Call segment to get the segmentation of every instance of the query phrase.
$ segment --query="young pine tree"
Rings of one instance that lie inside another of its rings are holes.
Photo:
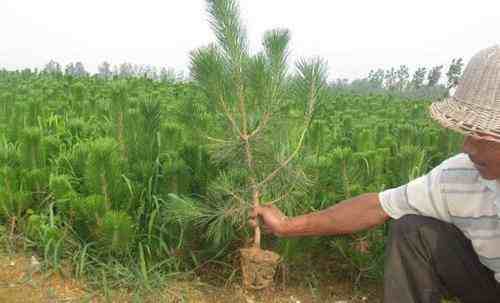
[[[194,221],[198,224],[206,224],[208,237],[217,243],[235,235],[234,231],[247,224],[249,211],[256,206],[291,199],[292,194],[304,184],[303,174],[291,166],[293,161],[300,153],[306,133],[313,117],[314,109],[323,92],[326,82],[326,64],[322,59],[300,60],[296,65],[296,72],[292,77],[288,70],[288,63],[290,34],[288,30],[280,29],[271,30],[264,35],[262,51],[254,55],[250,54],[246,31],[240,20],[238,6],[235,0],[207,0],[210,23],[217,39],[216,43],[196,50],[191,55],[191,73],[194,81],[205,93],[213,116],[220,122],[219,128],[207,130],[209,139],[214,145],[213,159],[223,167],[219,177],[211,183],[209,198],[195,210],[190,203],[181,203],[177,198],[172,204],[171,214],[179,219]],[[261,250],[261,233],[258,225],[254,230],[252,249],[242,251],[244,285],[255,288],[264,288],[273,280],[265,265],[255,269],[245,269],[245,259],[252,258],[251,264],[262,264],[272,259],[277,262],[278,257],[273,253]]]

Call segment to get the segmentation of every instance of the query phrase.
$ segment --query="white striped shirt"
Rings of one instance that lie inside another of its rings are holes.
[[[427,174],[412,181],[405,185],[378,193],[383,210],[391,217],[396,219],[408,214],[417,214],[442,220],[453,224],[458,227],[471,242],[474,249],[478,255],[481,263],[495,272],[495,279],[500,282],[500,183],[496,180],[484,180],[466,154],[458,154],[442,163]]]

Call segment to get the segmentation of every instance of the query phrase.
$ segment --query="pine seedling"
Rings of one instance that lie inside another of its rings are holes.
[[[116,139],[119,145],[120,151],[122,156],[126,158],[127,153],[125,139],[125,114],[127,106],[128,101],[126,91],[125,82],[119,82],[113,86],[111,97],[111,105],[110,110],[112,115],[115,122],[116,135]]]
[[[32,206],[33,202],[30,192],[22,189],[19,178],[16,173],[16,170],[7,166],[0,167],[0,222],[7,222],[9,229],[10,239],[12,239],[17,227],[17,223],[25,214],[28,209]]]
[[[102,225],[103,219],[106,213],[106,201],[102,195],[91,195],[84,198],[79,198],[74,201],[75,219],[74,228],[79,237],[87,241],[96,241],[99,239],[98,232],[98,228]]]
[[[87,165],[85,173],[85,179],[88,189],[91,194],[101,194],[105,199],[106,205],[106,209],[111,209],[113,203],[118,203],[121,196],[121,163],[119,153],[119,146],[116,141],[110,138],[101,138],[96,140],[90,145]]]
[[[131,217],[126,213],[122,211],[107,211],[104,217],[102,223],[99,227],[98,232],[100,239],[100,243],[105,251],[111,255],[117,255],[119,256],[128,253],[134,242],[136,233],[134,223]]]
[[[212,238],[218,238],[229,225],[246,225],[249,210],[262,204],[276,203],[286,199],[292,192],[295,174],[291,166],[293,160],[299,156],[306,133],[312,120],[315,107],[321,97],[326,81],[326,64],[322,59],[301,60],[296,64],[297,72],[293,77],[289,74],[288,65],[290,35],[288,30],[282,29],[271,30],[264,35],[262,51],[254,55],[250,54],[246,31],[239,17],[239,8],[235,0],[207,0],[210,23],[216,37],[217,42],[209,46],[195,50],[191,55],[191,73],[194,80],[204,91],[209,102],[208,106],[221,121],[221,131],[214,137],[209,137],[215,148],[214,159],[229,171],[217,179],[212,186],[213,196],[220,198],[212,204],[214,217],[208,227]],[[261,250],[261,232],[258,224],[254,229],[253,243],[251,250],[241,250],[244,281],[245,287],[262,288],[269,286],[273,279],[268,269],[277,263],[279,256],[271,252]],[[249,264],[258,264],[259,268],[244,268]],[[289,123],[302,117],[302,123]]]
[[[87,162],[89,157],[90,145],[92,145],[84,141],[80,141],[71,147],[65,154],[61,154],[58,162],[61,168],[67,173],[78,179],[83,179],[87,171]],[[81,184],[78,185],[81,187]]]
[[[73,202],[79,198],[78,193],[74,190],[71,184],[71,177],[67,175],[56,175],[52,174],[49,179],[49,189],[55,201],[57,210],[69,219],[70,224],[74,222],[75,212]]]
[[[16,145],[9,143],[5,140],[0,141],[0,222],[4,221],[10,224],[11,235],[13,233],[17,221],[30,205],[30,194],[26,191],[22,189],[22,177],[21,171],[19,168],[21,161],[21,155]]]
[[[40,129],[36,127],[28,127],[23,131],[21,141],[21,150],[23,158],[23,166],[30,169],[40,168],[42,163],[41,159],[42,151],[42,134]]]
[[[159,156],[161,146],[160,132],[162,115],[161,108],[161,103],[157,100],[148,99],[138,102],[138,109],[134,109],[130,114],[130,129],[127,136],[128,146],[128,160],[133,172],[144,184],[148,184],[150,177],[157,176],[156,165],[155,161]]]

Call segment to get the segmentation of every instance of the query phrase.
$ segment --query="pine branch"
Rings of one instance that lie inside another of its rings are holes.
[[[229,195],[238,201],[241,205],[245,205],[247,204],[245,200],[239,195],[237,194],[233,191],[223,186],[217,186],[216,189],[218,189],[223,192]]]
[[[268,183],[277,176],[278,173],[288,165],[290,161],[294,159],[299,152],[302,146],[304,138],[308,128],[304,127],[298,143],[295,149],[285,161],[283,162],[272,172],[260,182],[258,183],[256,187],[259,188],[263,187],[264,185]]]
[[[297,84],[297,91],[300,97],[301,93],[307,92],[307,100],[306,117],[300,137],[296,147],[286,160],[281,163],[278,167],[260,182],[258,183],[257,188],[261,188],[262,187],[276,177],[280,171],[286,167],[297,155],[302,147],[304,139],[313,116],[314,109],[320,95],[320,93],[326,82],[326,67],[324,62],[318,59],[308,62],[302,59],[297,65],[299,72],[299,77]]]
[[[249,135],[249,139],[250,139],[259,134],[259,132],[263,130],[266,127],[272,116],[273,115],[269,112],[265,112],[263,118],[257,127]]]
[[[207,10],[210,16],[209,22],[215,34],[219,44],[225,52],[226,56],[232,63],[234,68],[241,68],[242,59],[247,56],[248,48],[248,44],[245,30],[240,21],[239,12],[239,8],[235,0],[207,0],[208,6]]]
[[[239,137],[240,137],[242,133],[233,113],[231,113],[230,108],[225,98],[226,89],[228,85],[225,81],[230,77],[225,67],[227,64],[217,47],[212,45],[208,47],[199,49],[191,53],[191,71],[193,78],[204,90],[211,101],[219,105],[226,118],[227,118],[234,133]]]
[[[235,119],[231,113],[230,112],[227,105],[222,96],[220,96],[219,99],[221,106],[225,115],[228,120],[229,121],[234,133],[235,133],[240,137],[242,136],[242,132],[238,126]]]
[[[270,63],[272,74],[273,72],[273,77],[277,82],[282,80],[286,73],[288,54],[289,56],[288,46],[290,39],[290,34],[288,30],[284,29],[275,29],[265,33],[263,43],[266,55]]]
[[[290,40],[289,30],[284,29],[275,29],[265,33],[263,44],[265,51],[267,61],[270,68],[271,80],[269,83],[264,83],[265,86],[271,86],[271,91],[267,97],[270,100],[272,100],[279,104],[280,98],[278,92],[282,86],[282,83],[285,78],[287,66],[288,52],[288,44]],[[259,132],[265,128],[272,117],[272,110],[266,109],[259,124],[250,134],[249,139],[259,134]]]
[[[230,141],[221,139],[212,137],[207,135],[204,135],[204,137],[211,141],[224,144],[233,143]]]
[[[276,199],[271,201],[261,203],[264,205],[272,205],[277,203],[287,198],[290,194],[290,192],[286,192],[286,193],[282,195]]]

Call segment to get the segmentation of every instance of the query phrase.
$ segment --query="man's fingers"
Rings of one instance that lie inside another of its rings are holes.
[[[250,215],[250,217],[255,219],[256,218],[261,214],[261,207],[259,206],[255,206],[257,207],[254,207]]]
[[[257,227],[258,223],[257,225],[257,220],[253,219],[250,219],[249,222],[250,226],[255,227],[253,228]]]

